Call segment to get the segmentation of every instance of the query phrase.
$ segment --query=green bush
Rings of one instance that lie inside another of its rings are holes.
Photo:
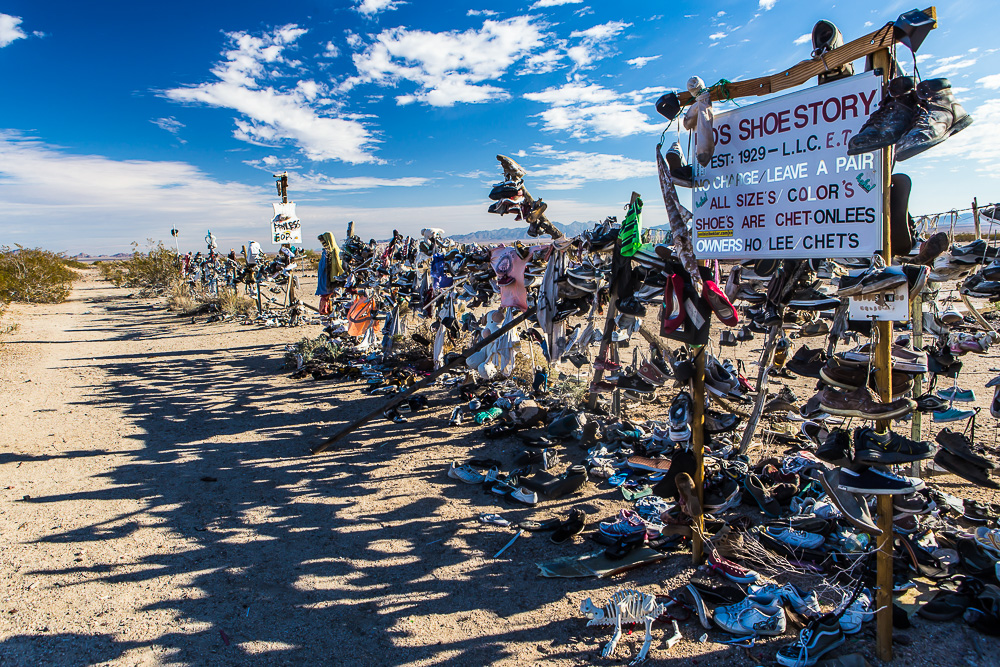
[[[301,357],[303,364],[314,360],[328,362],[335,362],[341,353],[341,347],[326,336],[322,335],[314,339],[304,338],[297,343],[287,346],[284,360],[287,368],[296,368],[298,364],[298,358]]]
[[[133,252],[131,259],[96,263],[105,280],[111,282],[117,287],[140,288],[145,295],[165,293],[180,278],[180,260],[173,250],[168,249],[160,242],[154,244],[153,239],[148,239],[149,251],[139,252],[138,243],[132,242]]]
[[[6,246],[0,247],[0,302],[47,303],[62,303],[68,296],[74,281],[79,275],[65,264],[66,258],[60,254],[40,249],[30,249],[17,245],[13,249]]]

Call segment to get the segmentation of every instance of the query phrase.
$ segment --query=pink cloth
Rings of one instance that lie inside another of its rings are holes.
[[[524,280],[525,268],[528,262],[520,257],[515,248],[502,246],[493,249],[491,253],[491,264],[498,278],[509,275],[514,281],[504,285],[499,285],[502,307],[514,307],[522,311],[527,310],[527,295]]]

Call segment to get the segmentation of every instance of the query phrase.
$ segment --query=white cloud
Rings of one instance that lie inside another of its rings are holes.
[[[178,141],[183,144],[187,142],[179,137],[179,132],[181,128],[186,127],[183,123],[172,117],[159,118],[151,120],[152,123],[161,129],[177,137]]]
[[[758,5],[758,9],[765,11],[771,10],[776,4],[777,0],[759,0]]]
[[[19,39],[23,39],[27,37],[26,33],[19,27],[22,22],[22,18],[0,13],[0,48],[5,47]]]
[[[1000,74],[993,74],[977,79],[975,82],[981,84],[984,88],[995,90],[1000,88]]]
[[[356,4],[355,8],[357,12],[367,17],[371,17],[385,11],[389,11],[397,9],[402,4],[406,4],[397,0],[356,0]]]
[[[727,32],[717,32],[709,35],[709,39],[715,41],[723,39],[727,36]]]
[[[566,131],[574,138],[584,141],[590,141],[608,137],[620,138],[637,134],[658,132],[661,128],[639,109],[642,104],[651,102],[665,89],[655,88],[619,93],[597,85],[575,82],[524,95],[525,99],[549,105],[550,109],[535,115],[542,119],[544,131]]]
[[[660,58],[660,54],[655,56],[643,57],[637,57],[626,61],[629,65],[636,69],[640,69],[649,63]]]
[[[977,62],[979,58],[973,57],[966,58],[965,56],[952,56],[939,59],[936,63],[934,68],[929,72],[928,76],[932,78],[935,77],[948,76],[952,75],[959,70],[974,66]]]
[[[293,142],[309,158],[315,160],[339,160],[352,163],[379,162],[369,150],[377,141],[356,117],[336,117],[331,114],[332,101],[321,97],[327,93],[326,85],[309,80],[300,80],[291,88],[280,88],[280,68],[294,68],[297,62],[287,60],[283,54],[306,30],[288,24],[262,36],[254,36],[244,32],[227,34],[233,48],[224,53],[225,59],[211,68],[216,81],[166,90],[164,96],[175,101],[232,109],[242,115],[235,122],[234,137],[248,143],[271,146],[285,142]],[[262,85],[269,80],[273,85]]]
[[[529,15],[499,21],[485,20],[481,29],[435,33],[398,27],[381,32],[365,50],[353,56],[358,75],[344,82],[341,89],[348,90],[360,83],[371,82],[391,87],[403,79],[418,84],[419,90],[396,97],[399,104],[419,102],[434,106],[447,107],[459,102],[474,103],[510,97],[505,90],[484,82],[500,79],[511,66],[543,45],[542,30]]]
[[[483,10],[479,10],[469,9],[466,15],[471,17],[476,16],[494,16],[499,15],[497,11],[485,9]]]
[[[863,27],[868,28],[866,27],[871,27],[875,24],[873,22],[869,21],[865,21],[863,25]]]
[[[726,12],[723,10],[721,10],[716,13],[716,18],[720,18],[726,15]]]
[[[327,42],[326,46],[325,44],[324,56],[330,58],[337,58],[340,54],[339,48],[332,42]]]
[[[935,56],[931,54],[926,53],[924,54],[916,54],[916,62],[919,64],[929,60],[935,58]]]
[[[538,0],[530,6],[530,9],[535,9],[575,4],[579,4],[583,2],[583,0]]]
[[[1000,99],[991,99],[973,110],[967,109],[974,119],[973,123],[962,131],[949,137],[947,141],[932,148],[914,159],[918,160],[925,158],[930,161],[940,158],[947,158],[943,163],[950,165],[960,164],[962,169],[971,169],[979,173],[995,178],[1000,178]]]
[[[803,45],[811,42],[811,33],[807,33],[800,36],[793,41],[793,45]]]
[[[570,39],[580,39],[579,44],[568,49],[567,54],[575,63],[577,68],[584,68],[594,61],[607,57],[613,53],[613,46],[608,43],[633,24],[620,21],[611,21],[604,24],[595,25],[585,30],[573,31],[570,35]]]
[[[535,146],[529,153],[549,163],[536,166],[526,167],[533,181],[538,178],[542,187],[555,190],[579,188],[586,183],[594,181],[620,181],[645,177],[656,176],[656,163],[652,160],[638,160],[617,155],[571,151],[558,151],[549,146]]]
[[[289,175],[296,192],[345,191],[356,191],[387,187],[400,187],[405,188],[426,186],[431,179],[420,177],[404,177],[391,179],[374,177],[333,177],[313,172],[302,174],[289,171]]]

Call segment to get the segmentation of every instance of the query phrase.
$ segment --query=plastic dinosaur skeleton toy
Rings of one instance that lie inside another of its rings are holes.
[[[640,651],[630,665],[637,665],[645,660],[652,642],[651,626],[653,621],[667,611],[667,605],[657,604],[654,596],[629,589],[624,589],[615,593],[609,602],[601,608],[596,607],[589,597],[581,603],[580,610],[589,620],[587,626],[603,625],[616,626],[611,639],[602,651],[602,657],[608,658],[612,656],[622,633],[622,624],[644,623],[646,632],[644,642]],[[680,639],[679,628],[674,620],[674,635],[666,641],[669,649]]]

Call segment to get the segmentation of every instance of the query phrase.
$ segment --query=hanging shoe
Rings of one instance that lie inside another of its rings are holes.
[[[951,84],[946,77],[921,81],[916,87],[918,106],[912,128],[896,143],[896,161],[903,161],[915,156],[944,141],[950,136],[968,127],[974,121],[953,96]]]
[[[900,140],[913,125],[918,99],[915,92],[915,82],[913,77],[896,77],[889,82],[887,93],[878,106],[861,128],[848,142],[848,155],[856,155],[873,151],[891,146]]]
[[[831,21],[821,20],[815,24],[811,34],[813,47],[812,56],[813,60],[821,60],[825,54],[844,45],[843,37],[838,28]],[[822,73],[818,77],[818,84],[821,85],[852,76],[855,70],[852,63],[845,64]]]

